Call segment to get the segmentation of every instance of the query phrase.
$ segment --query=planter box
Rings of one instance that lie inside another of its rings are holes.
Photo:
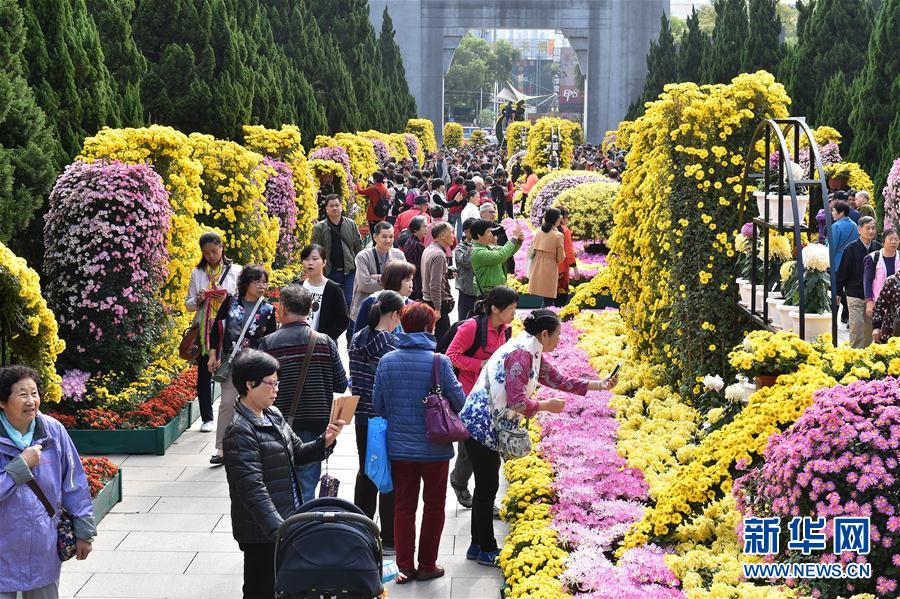
[[[164,426],[151,429],[119,430],[70,430],[68,431],[80,455],[122,454],[151,454],[162,455],[193,422],[199,418],[199,403],[196,399],[183,408],[180,414]]]
[[[122,471],[121,467],[116,476],[110,480],[93,500],[93,509],[95,520],[98,524],[106,514],[118,503],[122,501],[123,494],[122,489]]]
[[[529,294],[520,294],[517,307],[520,309],[532,309],[541,308],[543,304],[543,298]]]

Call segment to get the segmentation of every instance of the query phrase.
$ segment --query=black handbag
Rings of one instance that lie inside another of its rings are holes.
[[[60,508],[59,518],[56,524],[57,532],[57,552],[59,559],[63,562],[67,561],[76,555],[76,540],[74,530],[74,518],[62,508]],[[51,503],[39,485],[33,478],[27,484],[43,505],[52,521],[56,513]]]

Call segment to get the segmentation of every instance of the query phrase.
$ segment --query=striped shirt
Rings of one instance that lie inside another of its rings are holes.
[[[371,328],[367,326],[355,334],[348,349],[352,393],[360,397],[355,414],[357,418],[366,419],[377,416],[372,405],[372,393],[377,367],[381,358],[389,352],[396,349],[397,341],[395,334],[385,331],[378,331],[373,337]]]
[[[348,383],[347,376],[334,341],[326,335],[320,333],[316,340],[307,375],[301,394],[293,426],[294,431],[310,431],[323,434],[329,422],[334,393],[345,393]],[[279,376],[280,384],[275,404],[288,420],[311,330],[307,322],[296,322],[283,325],[278,331],[262,338],[259,349],[277,358],[280,364]]]

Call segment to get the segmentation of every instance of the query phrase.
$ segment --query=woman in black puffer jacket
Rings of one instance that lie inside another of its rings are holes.
[[[233,534],[244,554],[243,598],[274,597],[275,578],[273,568],[276,532],[283,521],[296,512],[302,501],[295,474],[295,466],[323,460],[333,451],[335,440],[345,423],[341,420],[329,425],[324,434],[312,442],[304,443],[295,435],[278,409],[272,405],[277,395],[279,362],[267,353],[247,349],[235,359],[232,369],[232,381],[239,394],[234,416],[225,433],[225,467],[229,489]]]

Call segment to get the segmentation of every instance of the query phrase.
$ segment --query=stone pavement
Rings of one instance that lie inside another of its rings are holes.
[[[98,598],[237,599],[241,597],[242,555],[231,534],[230,505],[224,467],[211,468],[207,462],[214,448],[214,435],[201,433],[197,422],[162,456],[108,456],[123,469],[124,498],[101,523],[92,554],[83,562],[72,560],[63,565],[60,597]],[[448,488],[445,526],[438,561],[448,572],[444,578],[427,582],[415,582],[402,586],[391,583],[387,585],[390,598],[449,599],[496,599],[502,579],[499,569],[481,566],[464,558],[470,539],[470,510],[459,507],[454,493]],[[354,427],[350,426],[339,436],[338,447],[329,462],[330,473],[341,481],[339,496],[352,501],[357,461]],[[505,524],[495,520],[495,528],[501,544],[507,529]]]

